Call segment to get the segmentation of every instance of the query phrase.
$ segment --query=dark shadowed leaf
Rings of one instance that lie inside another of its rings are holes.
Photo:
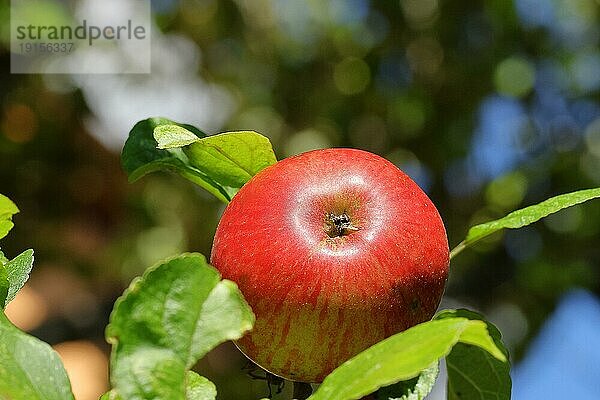
[[[490,336],[485,322],[458,317],[425,322],[395,335],[376,344],[343,364],[326,377],[323,383],[309,399],[314,400],[355,400],[373,392],[381,387],[414,378],[450,352],[454,345],[460,342],[478,346],[501,360],[506,360],[505,356]]]
[[[498,329],[492,324],[484,320],[482,316],[469,310],[446,310],[437,315],[436,319],[463,317],[472,320],[483,320],[487,325],[487,329],[496,345],[506,357],[506,361],[501,361],[479,347],[467,344],[457,344],[446,358],[448,377],[448,399],[459,400],[506,400],[511,398],[511,388],[510,365],[508,361],[508,352],[501,340],[501,335]]]
[[[0,311],[0,399],[55,400],[73,400],[69,381],[66,373],[58,356],[49,345],[21,331],[10,323],[2,311]]]
[[[564,209],[593,199],[600,198],[600,188],[582,190],[557,196],[546,200],[536,205],[531,206],[512,212],[500,219],[480,224],[470,228],[465,239],[451,251],[450,258],[454,257],[466,248],[471,246],[480,240],[496,232],[505,228],[515,229],[523,227],[533,223],[549,215]]]
[[[212,348],[225,341],[238,339],[253,326],[254,318],[252,312],[234,283],[226,280],[221,281],[218,272],[208,264],[202,254],[185,254],[148,269],[142,278],[134,281],[115,305],[107,331],[107,339],[113,346],[111,358],[111,380],[115,394],[127,400],[146,399],[157,399],[184,400],[186,395],[186,375],[189,369]]]

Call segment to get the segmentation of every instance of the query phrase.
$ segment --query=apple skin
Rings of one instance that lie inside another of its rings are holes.
[[[235,281],[256,315],[256,322],[252,331],[235,344],[250,359],[269,372],[292,381],[320,382],[334,369],[353,356],[385,338],[431,318],[439,305],[448,275],[449,251],[445,229],[437,209],[418,185],[392,163],[372,153],[354,149],[327,149],[308,152],[281,161],[261,171],[242,187],[225,210],[216,232],[210,260],[225,278]]]

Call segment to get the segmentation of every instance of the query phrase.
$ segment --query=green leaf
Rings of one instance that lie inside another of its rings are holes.
[[[269,139],[253,131],[241,131],[237,132],[229,132],[207,137],[199,140],[184,148],[185,154],[189,157],[190,163],[214,180],[225,186],[240,188],[256,174],[266,167],[277,162]]]
[[[58,356],[49,345],[21,331],[9,322],[4,313],[0,311],[0,399],[54,400],[73,400],[69,381],[66,373]]]
[[[15,204],[7,197],[1,194],[0,195],[0,239],[4,238],[8,233],[14,226],[12,219],[13,215],[19,212],[19,210]]]
[[[0,262],[0,309],[4,309],[7,303],[6,298],[7,300],[10,285],[8,279],[8,277],[6,269],[1,261]]]
[[[477,225],[469,229],[467,236],[464,240],[451,251],[450,258],[454,257],[466,248],[471,246],[478,241],[502,229],[507,228],[514,229],[523,227],[533,223],[549,215],[564,209],[593,199],[600,198],[600,187],[593,189],[588,189],[560,195],[548,199],[536,205],[534,205],[512,212],[500,219]]]
[[[28,279],[33,265],[34,259],[33,255],[34,253],[32,249],[30,249],[25,251],[18,256],[4,264],[4,268],[6,272],[6,276],[8,283],[8,288],[7,295],[4,302],[0,304],[4,308],[9,302],[13,300],[17,293],[23,286]],[[0,286],[2,286],[1,281],[0,277]]]
[[[229,202],[237,190],[225,187],[219,184],[190,164],[188,159],[181,149],[177,148],[169,149],[158,149],[153,134],[155,128],[164,125],[178,125],[200,138],[207,136],[195,127],[185,124],[180,124],[165,118],[150,118],[139,122],[132,129],[122,151],[121,160],[123,168],[132,182],[150,172],[167,170],[175,172],[203,188],[225,203]]]
[[[496,345],[506,357],[506,362],[493,357],[487,352],[476,346],[458,343],[446,358],[448,377],[448,399],[459,400],[459,399],[502,400],[510,400],[511,390],[510,365],[508,361],[508,352],[501,340],[501,335],[498,329],[491,323],[484,321],[487,325],[487,329]],[[482,316],[469,310],[446,310],[437,315],[435,319],[463,317],[472,320],[484,320]]]
[[[128,400],[161,398],[174,400],[185,399],[186,389],[186,373],[196,362],[215,346],[225,341],[238,339],[253,326],[254,316],[234,283],[226,280],[221,281],[218,272],[208,264],[202,254],[185,254],[149,268],[142,278],[135,280],[115,304],[107,331],[107,339],[113,346],[111,357],[111,381],[116,394]]]
[[[112,390],[108,392],[103,394],[100,398],[99,400],[121,400],[121,399],[116,393],[114,390]]]
[[[0,264],[3,264],[4,265],[10,261],[7,259],[2,251],[0,251]]]
[[[379,400],[422,400],[430,393],[434,386],[439,372],[439,362],[435,361],[430,367],[423,371],[416,377],[406,381],[402,381],[390,386],[384,387],[378,390],[376,398]]]
[[[187,377],[186,400],[213,400],[216,398],[217,392],[215,385],[210,381],[206,378],[199,375],[192,371],[188,371]]]
[[[182,147],[198,141],[200,138],[196,135],[183,127],[178,125],[159,125],[154,129],[153,134],[159,149],[166,149]]]
[[[485,322],[459,317],[426,322],[399,333],[376,344],[343,364],[326,377],[319,389],[308,399],[313,400],[349,400],[358,399],[380,388],[397,382],[414,378],[441,358],[449,354],[453,346],[459,342],[472,344],[480,347],[499,359],[506,360],[505,356],[490,336]]]
[[[187,371],[186,396],[186,400],[216,400],[217,391],[214,384],[206,378],[199,375],[192,371]],[[121,400],[121,397],[118,396],[115,391],[110,391],[101,396],[100,400]]]

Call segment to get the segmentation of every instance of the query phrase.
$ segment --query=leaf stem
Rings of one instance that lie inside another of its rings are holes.
[[[466,244],[465,241],[462,241],[455,247],[450,251],[450,255],[449,256],[450,260],[461,252],[466,248]]]

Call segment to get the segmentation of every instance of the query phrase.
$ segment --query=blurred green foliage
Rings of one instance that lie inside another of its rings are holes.
[[[162,111],[164,116],[195,124],[210,133],[231,130],[255,130],[269,137],[280,158],[318,147],[345,146],[364,148],[388,158],[414,178],[429,193],[445,221],[451,246],[462,240],[468,227],[560,193],[600,185],[600,8],[596,0],[556,0],[472,1],[404,0],[380,2],[365,0],[294,1],[290,0],[153,0],[153,45],[168,44],[153,51],[157,59],[151,76],[11,75],[6,24],[0,31],[0,180],[3,192],[21,208],[14,231],[2,246],[8,255],[33,246],[39,260],[36,273],[67,270],[82,281],[92,302],[55,313],[35,333],[52,343],[86,337],[101,342],[111,304],[131,278],[159,259],[187,250],[209,254],[213,235],[223,206],[186,182],[169,175],[151,175],[129,186],[119,164],[119,150],[132,123]],[[494,235],[453,261],[447,296],[449,305],[460,303],[484,312],[504,331],[517,359],[562,292],[576,286],[600,292],[600,206],[594,202],[560,213],[523,230]],[[224,398],[253,398],[266,394],[264,382],[254,382],[254,394],[245,389],[249,380],[239,369],[243,362],[232,347],[224,346],[199,368],[217,384]],[[0,16],[7,22],[9,14],[8,2],[0,3]],[[216,90],[227,95],[207,98],[199,96]],[[195,121],[171,114],[185,110]]]

